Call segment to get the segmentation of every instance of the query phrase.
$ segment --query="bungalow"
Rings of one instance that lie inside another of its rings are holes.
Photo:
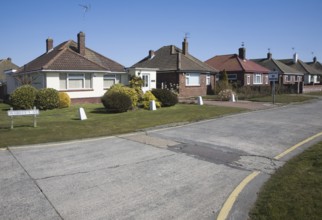
[[[272,71],[278,71],[279,75],[279,84],[289,88],[291,90],[297,91],[297,93],[301,93],[303,88],[303,77],[305,75],[298,70],[286,65],[283,63],[277,60],[272,58],[272,54],[270,52],[268,53],[267,54],[267,58],[257,59],[253,59],[251,60],[262,66]]]
[[[246,60],[246,49],[243,47],[239,49],[239,55],[235,54],[221,55],[215,56],[205,61],[206,64],[221,71],[222,72],[226,71],[229,81],[237,83],[238,86],[256,86],[269,85],[268,74],[270,70],[250,60]]]
[[[6,72],[17,69],[19,67],[16,64],[12,63],[11,57],[6,59],[1,59],[0,62],[0,99],[5,99],[6,93],[7,95],[6,82]]]
[[[316,57],[314,57],[313,60],[313,62],[306,62],[306,64],[319,71],[320,73],[321,74],[317,75],[317,81],[319,81],[321,85],[322,68],[322,64],[319,62],[318,62]]]
[[[187,38],[184,38],[182,45],[182,50],[173,45],[166,46],[162,47],[156,51],[150,50],[149,55],[129,68],[130,74],[141,75],[145,81],[146,86],[150,85],[150,87],[176,89],[180,97],[202,96],[210,93],[213,91],[215,84],[215,75],[218,71],[216,69],[209,66],[203,62],[189,54]]]
[[[291,67],[304,74],[304,83],[305,85],[312,84],[319,84],[322,73],[320,70],[316,69],[314,65],[309,65],[299,59],[297,54],[296,52],[293,56],[293,59],[287,59],[279,60],[283,63]]]
[[[53,39],[46,39],[46,52],[35,59],[19,68],[16,72],[8,74],[11,78],[11,93],[17,86],[28,83],[38,88],[51,88],[68,93],[73,103],[86,102],[99,102],[100,98],[105,92],[109,88],[116,83],[128,84],[128,75],[125,70],[124,66],[86,47],[85,46],[85,34],[81,31],[77,36],[77,43],[71,40],[64,42],[53,48]]]

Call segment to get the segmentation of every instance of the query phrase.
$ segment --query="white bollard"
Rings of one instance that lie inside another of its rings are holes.
[[[156,111],[156,107],[155,100],[151,100],[153,101],[150,101],[150,105],[148,106],[150,106],[150,110],[154,111],[155,109]]]
[[[231,101],[232,102],[236,102],[235,96],[236,95],[232,94],[230,102]]]
[[[87,118],[86,114],[83,108],[81,108],[83,107],[79,108],[79,114],[80,120],[86,120]]]
[[[199,96],[197,100],[198,105],[203,105],[203,100],[201,96]]]

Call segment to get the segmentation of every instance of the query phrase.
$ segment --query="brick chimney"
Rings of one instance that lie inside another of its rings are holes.
[[[293,58],[293,63],[297,63],[298,61],[298,54],[296,53],[294,53]]]
[[[267,55],[267,59],[270,60],[272,59],[272,53],[268,52]]]
[[[46,40],[46,53],[47,53],[51,50],[53,49],[53,39],[49,38],[47,39]]]
[[[185,37],[183,42],[182,43],[182,52],[185,56],[186,55],[188,54],[188,46],[187,37]]]
[[[149,58],[152,59],[155,55],[155,54],[154,50],[149,50]]]
[[[85,54],[85,34],[83,32],[79,32],[77,36],[78,40],[78,53],[84,56]]]
[[[240,47],[242,48],[239,48],[239,57],[240,59],[245,60],[246,58],[246,49],[244,47]]]

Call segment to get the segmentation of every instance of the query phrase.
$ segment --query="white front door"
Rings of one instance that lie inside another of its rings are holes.
[[[145,93],[145,92],[150,90],[150,74],[148,73],[142,73],[143,86],[142,87],[143,92]]]

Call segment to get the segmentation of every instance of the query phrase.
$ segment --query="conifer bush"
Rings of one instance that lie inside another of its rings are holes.
[[[108,112],[113,113],[120,113],[125,112],[131,109],[132,107],[132,101],[130,97],[126,94],[121,92],[114,92],[112,93],[105,93],[104,95],[101,99],[102,103]]]
[[[66,92],[59,92],[59,108],[66,108],[70,107],[71,101],[71,100],[69,96]]]
[[[10,96],[10,102],[11,106],[15,109],[32,109],[34,106],[35,98],[36,100],[37,89],[30,85],[25,85],[18,87]]]
[[[161,103],[161,106],[164,107],[168,107],[176,105],[178,103],[178,99],[177,95],[169,90],[163,89],[154,89],[153,88],[152,93]]]
[[[38,91],[36,95],[35,104],[36,107],[41,110],[46,110],[58,108],[60,100],[59,99],[59,95],[58,91],[52,88],[43,88]]]

